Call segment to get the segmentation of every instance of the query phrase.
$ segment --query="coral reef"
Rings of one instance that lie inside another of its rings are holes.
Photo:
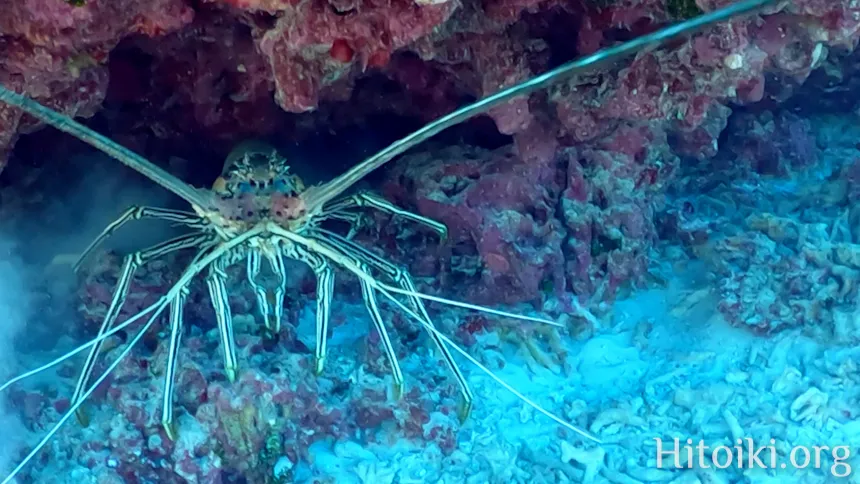
[[[416,206],[420,212],[445,224],[449,228],[450,251],[450,285],[466,289],[463,298],[485,303],[517,303],[524,297],[541,303],[546,287],[562,289],[564,281],[562,243],[565,233],[554,213],[559,191],[554,165],[520,162],[512,149],[507,147],[492,151],[469,148],[452,147],[441,151],[409,157],[393,170],[384,191],[393,200]],[[413,266],[428,268],[415,274],[428,275],[437,270],[432,261],[439,258],[439,253],[425,252],[430,261],[414,261]]]
[[[656,236],[654,225],[655,214],[661,207],[664,184],[671,180],[678,161],[668,146],[665,131],[642,126],[636,127],[624,126],[618,128],[614,133],[591,148],[582,149],[578,157],[570,160],[567,171],[568,183],[562,198],[562,209],[565,223],[571,232],[568,242],[567,271],[571,280],[571,287],[575,293],[595,296],[596,302],[613,301],[619,288],[625,285],[641,286],[645,279],[649,253]]]
[[[154,36],[177,30],[193,21],[194,11],[182,0],[167,0],[142,3],[133,1],[113,2],[104,0],[88,1],[81,4],[59,1],[26,1],[4,0],[0,5],[4,12],[0,25],[0,58],[3,66],[0,70],[0,81],[8,87],[25,92],[44,103],[69,115],[90,117],[100,109],[108,83],[108,72],[105,64],[113,48],[125,37],[136,34]],[[21,122],[20,115],[4,107],[0,119],[0,140],[4,141],[0,153],[5,153],[14,141],[16,132],[27,132],[33,129],[32,122]]]
[[[710,173],[686,174],[680,181],[684,190],[697,195],[679,198],[668,212],[665,234],[672,240],[682,241],[694,255],[710,264],[721,312],[730,323],[769,335],[791,328],[803,328],[840,341],[853,340],[860,268],[860,238],[855,226],[860,217],[853,188],[857,167],[856,143],[851,135],[834,137],[824,129],[813,130],[809,121],[792,114],[742,113],[735,117],[738,131],[729,134],[730,149],[722,164],[716,163],[707,168]],[[823,164],[820,159],[833,160]]]
[[[606,310],[629,289],[650,285],[655,258],[688,265],[693,258],[707,263],[707,286],[693,289],[670,316],[680,317],[711,296],[722,318],[757,335],[776,337],[798,331],[848,344],[857,343],[860,260],[860,158],[855,141],[816,131],[810,119],[779,106],[805,107],[803,92],[851,92],[860,10],[850,1],[796,0],[761,15],[724,24],[618,65],[605,67],[495,109],[468,126],[493,140],[485,146],[432,147],[401,157],[380,178],[380,189],[390,200],[447,224],[450,238],[443,244],[406,223],[388,223],[356,237],[399,252],[424,289],[483,304],[528,304],[564,319],[578,303]],[[87,119],[117,140],[165,164],[171,154],[189,155],[197,173],[221,169],[209,158],[239,139],[260,136],[300,140],[314,131],[364,124],[381,112],[423,122],[568,60],[726,2],[670,0],[578,1],[493,0],[435,1],[307,0],[112,1],[0,0],[0,82],[65,113]],[[353,280],[339,288],[329,369],[316,379],[307,366],[314,341],[310,278],[296,271],[284,330],[275,342],[261,340],[250,291],[239,283],[230,290],[243,369],[235,385],[225,383],[206,289],[197,285],[186,313],[190,328],[183,346],[177,398],[182,437],[171,443],[158,422],[165,328],[149,336],[98,392],[90,406],[93,424],[88,429],[65,428],[49,446],[51,467],[30,466],[21,482],[65,482],[88,474],[103,482],[281,482],[339,475],[335,465],[324,471],[329,450],[345,462],[371,460],[348,444],[356,438],[377,452],[400,445],[433,463],[397,479],[440,477],[464,467],[487,482],[525,479],[526,468],[573,481],[668,480],[675,477],[602,450],[561,445],[561,462],[506,441],[482,462],[467,459],[468,445],[487,450],[484,436],[499,407],[462,428],[455,418],[455,389],[416,328],[399,315],[391,318],[398,356],[404,358],[409,390],[401,401],[390,400],[387,364],[373,333],[360,326]],[[648,321],[633,329],[634,348],[621,348],[607,337],[579,344],[549,332],[456,312],[433,310],[441,328],[495,370],[522,377],[508,362],[512,351],[527,358],[535,375],[564,373],[567,392],[599,393],[594,409],[569,396],[553,402],[569,419],[619,441],[659,420],[667,436],[687,424],[708,435],[752,425],[752,415],[740,413],[744,365],[719,384],[696,382],[697,388],[671,388],[689,368],[635,367],[655,348]],[[79,322],[63,331],[81,339],[95,333],[118,274],[119,256],[101,255],[81,276]],[[817,386],[791,383],[791,367],[782,374],[767,373],[767,383],[797,402],[778,410],[789,416],[787,427],[847,418]],[[42,432],[69,407],[65,391],[46,391],[38,385],[13,391],[9,399],[34,432]],[[155,300],[184,259],[177,257],[146,267],[134,282],[123,317]],[[40,126],[14,109],[0,105],[0,169],[21,134],[35,133]],[[381,464],[353,468],[367,483],[395,480]],[[611,363],[637,376],[608,381],[597,370]],[[77,367],[72,361],[56,372],[64,388],[73,384]],[[106,343],[105,356],[115,356],[128,334],[122,333]],[[643,397],[620,399],[615,384],[635,389]],[[819,385],[826,390],[847,371],[841,367]],[[828,108],[856,109],[830,100]]]
[[[758,174],[787,176],[796,171],[802,171],[816,164],[818,154],[815,140],[811,130],[809,121],[784,111],[780,112],[775,116],[771,110],[760,113],[740,113],[732,118],[732,122],[728,129],[727,145],[736,157],[735,163],[750,163],[750,169]]]

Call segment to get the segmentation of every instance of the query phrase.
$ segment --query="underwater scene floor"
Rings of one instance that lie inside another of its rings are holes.
[[[583,439],[521,401],[475,365],[456,355],[476,398],[466,422],[458,421],[458,389],[421,330],[399,316],[390,317],[406,384],[403,397],[394,399],[389,367],[364,308],[354,296],[335,300],[327,366],[319,378],[311,370],[315,305],[311,299],[291,309],[288,336],[273,344],[260,337],[249,303],[239,301],[235,320],[241,367],[237,381],[229,384],[223,374],[216,329],[195,324],[183,340],[176,404],[180,437],[174,442],[165,438],[160,421],[165,332],[145,338],[140,349],[123,361],[87,406],[88,426],[71,419],[17,478],[20,483],[355,483],[373,484],[442,483],[793,483],[860,482],[860,405],[860,309],[857,284],[860,265],[860,208],[844,201],[852,188],[840,175],[857,159],[859,132],[845,121],[831,121],[817,135],[828,142],[818,165],[784,178],[688,169],[667,202],[677,237],[660,242],[653,252],[648,287],[635,288],[601,311],[598,327],[585,326],[576,315],[558,315],[562,329],[430,304],[437,326],[494,374],[543,408],[600,438],[601,446]],[[7,413],[2,423],[14,440],[3,445],[7,467],[21,459],[68,409],[81,355],[8,389]],[[67,337],[56,349],[17,355],[20,371],[40,365],[81,343]],[[132,332],[109,342],[105,362],[115,359]],[[202,295],[190,308],[190,321],[208,319]],[[544,313],[521,307],[507,309],[537,316]],[[695,243],[700,232],[708,231],[708,243]],[[159,285],[151,273],[142,284]],[[559,312],[550,299],[545,310]]]

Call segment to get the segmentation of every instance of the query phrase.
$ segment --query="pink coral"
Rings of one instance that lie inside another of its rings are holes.
[[[720,298],[719,309],[731,324],[749,328],[760,334],[770,334],[789,328],[815,323],[818,309],[813,302],[820,282],[826,278],[827,270],[820,268],[811,267],[802,255],[780,254],[772,240],[760,233],[749,233],[720,240],[715,246],[715,254],[719,261],[716,270],[720,277],[716,290]]]
[[[473,149],[451,148],[439,153],[413,156],[394,170],[386,189],[387,194],[396,200],[416,206],[419,213],[446,223],[456,256],[450,269],[456,280],[465,279],[465,293],[459,297],[478,302],[518,302],[524,300],[541,300],[546,286],[562,289],[564,277],[561,271],[563,230],[554,214],[558,191],[555,181],[555,169],[550,165],[538,163],[523,164],[508,147],[494,152]]]
[[[111,50],[125,37],[133,34],[160,35],[180,28],[193,20],[193,10],[182,0],[160,0],[151,2],[92,0],[78,7],[69,2],[47,0],[3,0],[0,5],[3,14],[0,18],[0,80],[5,86],[25,93],[69,115],[88,117],[97,112],[104,97],[108,79],[103,64]],[[18,114],[4,106],[0,121],[0,153],[14,141],[20,118]]]
[[[110,63],[112,82],[108,97],[112,102],[133,104],[140,107],[127,127],[116,130],[121,133],[145,129],[161,139],[181,139],[185,133],[203,132],[210,139],[223,142],[226,149],[240,140],[274,131],[279,119],[280,110],[271,101],[271,92],[274,87],[269,64],[257,48],[246,27],[226,12],[216,10],[199,12],[192,27],[159,39],[137,38],[124,43],[116,50]]]
[[[450,16],[456,4],[447,1],[437,5],[421,5],[410,0],[395,0],[382,6],[369,1],[355,2],[335,8],[324,0],[314,0],[286,8],[273,27],[257,33],[260,51],[267,57],[272,68],[276,87],[275,98],[280,106],[288,111],[302,112],[316,108],[322,89],[334,85],[337,81],[350,82],[350,72],[363,72],[369,67],[381,67],[386,66],[393,52],[428,34]],[[337,45],[340,51],[331,51]],[[348,55],[343,53],[344,49],[350,50]]]
[[[673,175],[678,161],[668,146],[664,132],[647,128],[623,127],[597,146],[570,154],[567,170],[567,187],[562,195],[562,211],[565,224],[571,232],[568,241],[567,271],[572,288],[577,295],[598,296],[598,300],[613,299],[621,285],[641,283],[645,275],[648,254],[655,239],[655,214],[662,204],[664,185]]]
[[[781,113],[775,116],[769,111],[757,115],[752,113],[742,113],[734,117],[729,131],[730,135],[728,145],[738,158],[741,164],[747,164],[758,173],[784,176],[815,164],[818,157],[817,150],[809,121],[789,113]]]

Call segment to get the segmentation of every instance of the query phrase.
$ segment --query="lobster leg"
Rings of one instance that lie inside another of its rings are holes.
[[[261,269],[261,250],[250,250],[247,259],[247,277],[255,293],[268,336],[273,337],[279,333],[283,312],[283,303],[286,291],[287,281],[286,269],[283,260],[279,254],[273,255],[266,254],[271,269],[277,279],[277,283],[274,289],[269,289],[257,280]]]
[[[324,368],[327,351],[327,337],[334,287],[335,274],[328,261],[323,258],[307,253],[300,256],[296,254],[291,254],[309,265],[315,273],[316,281],[316,342],[314,368],[315,374],[320,375]]]
[[[225,259],[218,259],[211,265],[206,281],[212,302],[222,345],[225,372],[230,382],[234,382],[237,374],[238,362],[236,354],[235,339],[232,321],[232,315],[226,285],[227,276],[225,270]]]
[[[345,238],[351,239],[358,233],[359,229],[366,225],[366,214],[362,213],[337,211],[339,212],[329,212],[322,216],[323,218],[329,220],[339,220],[347,223],[349,227],[349,231]]]
[[[180,278],[167,292],[154,303],[128,319],[120,327],[141,318],[146,314],[150,314],[149,319],[138,332],[126,345],[115,361],[108,366],[105,370],[81,396],[79,400],[72,405],[60,419],[36,445],[6,477],[0,484],[10,484],[26,465],[36,456],[59,431],[64,423],[68,421],[80,408],[89,396],[103,383],[122,361],[126,358],[155,322],[157,318],[172,300],[178,296],[179,292],[187,288],[193,278],[208,266],[223,256],[262,232],[262,228],[254,228],[230,240],[217,245],[209,246],[212,250],[203,255],[203,251],[186,269]],[[52,363],[41,368],[46,368],[67,360],[67,355],[57,359]],[[11,380],[15,382],[26,375]],[[90,342],[82,347],[86,347],[95,342]],[[71,353],[78,353],[77,349]]]
[[[414,311],[395,297],[394,294],[403,294],[418,297],[426,296],[416,292],[397,288],[380,282],[367,272],[350,257],[346,257],[323,240],[311,238],[284,230],[279,227],[270,227],[270,231],[276,235],[283,238],[285,242],[294,244],[304,250],[326,258],[336,263],[367,283],[376,291],[381,294],[406,314],[418,322],[430,332],[434,333],[445,345],[449,346],[503,387],[512,393],[522,402],[568,429],[596,443],[601,444],[601,440],[588,432],[579,428],[534,402],[488,368],[429,323]],[[529,320],[538,319],[526,316],[506,313],[515,318]],[[436,298],[449,304],[457,302]],[[482,310],[489,309],[474,306]]]
[[[304,262],[310,266],[317,276],[317,316],[316,335],[315,372],[318,374],[322,373],[325,363],[327,347],[327,334],[334,283],[334,272],[326,258],[317,255],[303,249],[295,250],[290,249],[287,256]],[[360,280],[363,299],[372,321],[380,336],[386,353],[387,358],[392,367],[392,372],[394,380],[394,392],[395,398],[400,398],[403,392],[404,380],[394,349],[380,313],[377,301],[373,289],[365,281]],[[360,264],[357,260],[352,262]]]
[[[146,250],[127,255],[109,307],[98,333],[99,337],[109,331],[116,321],[127,296],[129,288],[135,272],[140,266],[153,259],[179,250],[204,246],[212,239],[212,235],[196,233],[183,235],[156,245]],[[71,400],[72,404],[76,403],[80,398],[92,373],[98,354],[103,344],[102,340],[92,346],[83,367]],[[82,407],[76,415],[82,425],[87,426],[89,420]]]
[[[158,302],[155,310],[133,339],[130,340],[114,362],[110,365],[105,370],[88,389],[84,392],[79,400],[71,405],[70,408],[62,417],[39,442],[31,451],[10,473],[2,482],[2,484],[11,484],[13,480],[20,472],[46,445],[60,429],[63,424],[71,418],[72,414],[77,415],[86,399],[95,391],[98,386],[102,384],[121,362],[130,354],[132,350],[148,331],[161,313],[166,305],[163,300]]]
[[[404,391],[404,378],[396,354],[379,310],[378,304],[374,290],[365,279],[360,279],[362,294],[365,305],[381,339],[388,361],[391,366],[394,383],[394,398],[399,400],[402,396]],[[358,265],[363,269],[368,269],[362,264]]]
[[[187,287],[183,287],[171,303],[170,312],[170,325],[171,329],[167,361],[164,379],[162,407],[162,425],[168,438],[175,441],[178,436],[178,430],[175,425],[173,413],[173,399],[175,384],[175,379],[179,353],[179,349],[183,327],[183,308],[189,292]]]
[[[79,257],[74,266],[74,271],[77,272],[83,263],[96,247],[127,223],[132,221],[150,218],[155,219],[168,221],[194,228],[201,229],[205,227],[203,220],[191,212],[166,209],[154,207],[140,206],[133,206],[127,210],[105,228],[89,245]]]
[[[388,201],[374,194],[367,192],[360,192],[355,194],[341,198],[326,205],[325,209],[321,215],[323,218],[334,216],[339,212],[355,208],[374,208],[383,212],[402,217],[408,220],[427,226],[436,232],[444,242],[447,238],[448,229],[444,224],[400,208]]]
[[[383,273],[406,291],[413,293],[417,291],[409,273],[361,246],[336,234],[321,230],[317,230],[326,238],[321,241],[331,245],[333,249]],[[441,354],[449,370],[455,378],[460,389],[461,397],[459,416],[461,420],[465,420],[471,412],[474,396],[465,378],[447,346],[434,331],[427,331],[430,337]],[[407,295],[408,302],[413,311],[419,314],[427,325],[433,326],[433,323],[422,301],[415,296]],[[313,237],[319,241],[320,237]]]

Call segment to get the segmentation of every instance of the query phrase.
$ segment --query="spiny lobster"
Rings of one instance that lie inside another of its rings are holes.
[[[87,256],[118,228],[133,220],[158,219],[184,225],[190,232],[125,257],[118,283],[97,337],[49,363],[14,378],[0,387],[0,392],[20,380],[58,364],[89,348],[70,406],[62,418],[2,482],[8,484],[73,414],[86,424],[82,404],[130,352],[159,317],[169,307],[170,337],[163,391],[162,422],[167,436],[174,439],[178,436],[173,414],[174,379],[183,326],[183,308],[192,278],[206,270],[206,282],[216,317],[225,372],[231,381],[236,377],[237,361],[231,311],[228,301],[226,268],[245,260],[247,278],[255,294],[267,333],[278,333],[287,281],[284,258],[304,262],[315,272],[317,288],[315,372],[323,372],[336,266],[357,276],[366,308],[379,335],[392,371],[396,397],[403,393],[403,376],[379,309],[377,295],[381,295],[426,329],[459,385],[461,401],[460,417],[466,419],[474,397],[450,350],[455,350],[530,406],[582,436],[599,443],[598,439],[540,407],[494,374],[435,328],[423,303],[423,299],[509,317],[557,325],[545,319],[514,314],[419,293],[407,272],[350,239],[322,227],[325,220],[339,220],[354,228],[362,222],[360,209],[376,209],[427,226],[444,238],[448,229],[437,221],[406,211],[371,193],[344,195],[346,191],[370,172],[441,131],[518,96],[525,95],[603,64],[652,48],[706,26],[758,10],[776,0],[745,0],[578,59],[452,112],[401,139],[327,183],[307,188],[299,177],[291,173],[288,162],[272,148],[258,143],[242,143],[227,158],[223,170],[209,191],[194,188],[140,156],[71,119],[0,85],[0,101],[20,108],[32,116],[95,147],[149,178],[192,205],[190,212],[151,207],[133,207],[127,210],[90,244],[74,267],[77,271]],[[185,248],[198,251],[177,281],[160,299],[120,324],[116,323],[136,270],[156,258]],[[148,315],[148,319],[113,363],[88,387],[103,340]],[[260,278],[264,259],[275,284],[266,284]]]

